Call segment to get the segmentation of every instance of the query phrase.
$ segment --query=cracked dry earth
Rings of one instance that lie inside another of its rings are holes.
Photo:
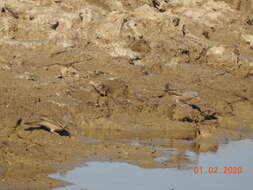
[[[165,162],[159,162],[153,159],[160,156],[161,152],[152,147],[153,139],[159,139],[157,143],[165,147],[173,147],[183,151],[190,150],[196,153],[218,150],[218,140],[228,138],[240,139],[251,136],[253,129],[253,2],[245,0],[224,1],[220,0],[154,0],[103,0],[0,0],[0,7],[0,136],[0,178],[2,186],[17,189],[48,189],[65,184],[47,177],[49,173],[69,169],[70,164],[93,160],[125,161],[145,168],[172,167],[178,162],[187,163],[191,161],[177,156]],[[63,123],[71,137],[54,134],[40,128],[36,130],[27,130],[27,126],[16,124],[18,120],[33,121],[42,117],[47,117]],[[131,139],[143,139],[143,146],[137,147],[131,143]],[[179,140],[188,141],[180,145]],[[145,139],[151,140],[147,143]]]

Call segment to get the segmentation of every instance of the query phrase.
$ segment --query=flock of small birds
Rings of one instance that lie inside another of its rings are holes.
[[[24,129],[27,131],[40,130],[45,130],[51,133],[62,136],[66,136],[70,137],[71,135],[69,131],[67,129],[62,122],[51,119],[47,117],[40,117],[40,119],[32,121],[26,121],[26,119],[21,118],[17,120],[16,124],[15,129],[20,126],[30,126]],[[188,105],[188,103],[187,102],[191,100],[199,97],[198,93],[194,91],[190,90],[185,90],[175,89],[170,86],[172,85],[168,83],[165,85],[164,92],[166,93],[174,98],[178,104],[183,105]],[[105,96],[108,89],[103,86],[102,87],[94,83],[90,83],[95,89],[97,91],[102,95]]]

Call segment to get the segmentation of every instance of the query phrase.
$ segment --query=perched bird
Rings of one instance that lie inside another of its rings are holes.
[[[90,83],[98,94],[103,97],[107,96],[108,94],[111,90],[111,88],[109,86],[102,83],[96,83],[92,81]]]
[[[184,90],[186,91],[182,91],[180,94],[180,92],[174,95],[174,97],[177,103],[187,104],[187,102],[192,100],[195,99],[199,99],[199,97],[198,92],[190,90]]]
[[[187,104],[187,102],[192,100],[195,99],[199,99],[199,93],[195,91],[192,90],[178,89],[171,88],[171,86],[168,82],[165,86],[165,88],[164,92],[168,93],[168,95],[172,96],[175,100],[176,102],[181,104],[183,105]]]

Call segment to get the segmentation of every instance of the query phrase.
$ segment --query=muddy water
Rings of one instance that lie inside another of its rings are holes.
[[[252,184],[253,168],[252,159],[253,161],[253,153],[252,149],[253,145],[253,140],[247,140],[235,141],[220,145],[217,151],[198,154],[189,151],[184,154],[184,159],[192,160],[189,162],[178,162],[179,164],[169,168],[146,169],[125,163],[113,162],[89,162],[84,166],[75,168],[74,170],[64,173],[51,175],[50,177],[67,181],[73,184],[68,186],[55,189],[57,190],[75,190],[79,189],[100,190],[119,190],[152,190],[156,189],[158,190],[185,189],[189,190],[202,189],[210,190],[217,189],[224,189],[237,190],[242,187],[245,189],[250,189]],[[176,149],[166,149],[159,147],[165,153],[158,160],[162,161],[168,159],[174,155],[179,154]],[[141,145],[137,142],[133,142],[136,146]],[[228,167],[237,167],[232,170]]]

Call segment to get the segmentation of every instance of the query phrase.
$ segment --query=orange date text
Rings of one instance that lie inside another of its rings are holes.
[[[229,166],[221,167],[211,166],[207,167],[197,166],[199,167],[194,167],[193,170],[194,174],[222,174],[220,173],[229,174],[242,174],[243,172],[243,168],[238,166]]]

